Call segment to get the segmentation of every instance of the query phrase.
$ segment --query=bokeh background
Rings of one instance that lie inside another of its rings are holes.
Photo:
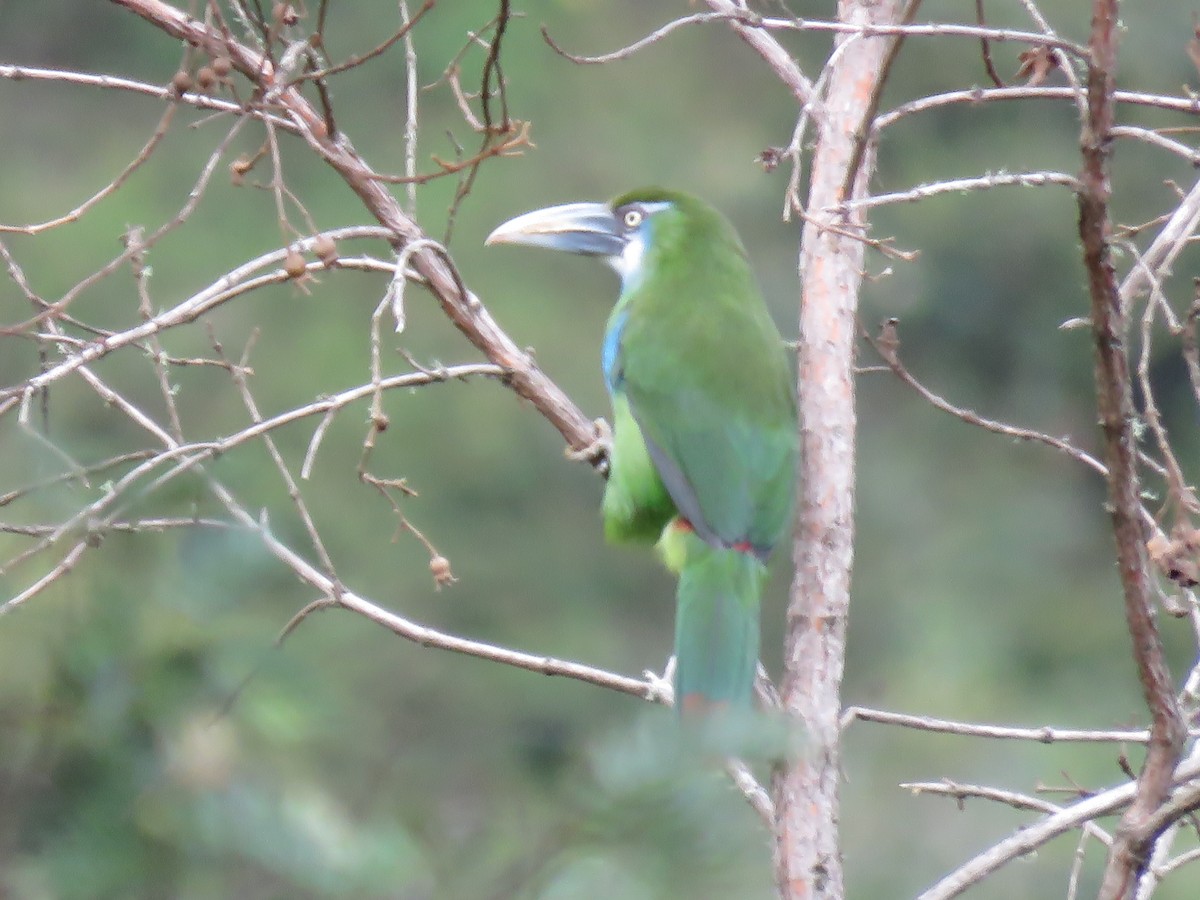
[[[663,714],[619,694],[418,647],[345,612],[321,612],[275,648],[278,631],[313,596],[246,534],[233,529],[109,536],[69,577],[0,623],[0,895],[16,897],[770,898],[769,837],[748,806],[720,775],[670,776],[655,760],[653,736]],[[1079,727],[1141,726],[1146,719],[1128,647],[1099,479],[1054,451],[989,435],[936,412],[886,373],[860,377],[858,532],[845,702],[965,720]],[[795,334],[798,225],[780,222],[787,171],[764,174],[754,157],[789,140],[797,112],[791,97],[747,47],[721,25],[689,27],[624,62],[581,68],[553,54],[538,26],[577,53],[607,52],[696,7],[680,2],[520,0],[502,55],[512,116],[531,122],[535,149],[486,164],[456,218],[450,248],[465,278],[504,327],[589,414],[606,414],[598,350],[616,279],[587,260],[481,244],[495,224],[524,210],[658,182],[702,194],[724,210],[740,229],[782,329]],[[373,468],[418,490],[402,510],[451,561],[458,583],[435,591],[425,550],[354,473],[366,427],[366,405],[342,413],[325,441],[306,496],[343,579],[357,591],[418,621],[470,637],[633,674],[663,665],[670,646],[673,586],[649,553],[604,545],[597,513],[602,485],[588,467],[563,459],[561,439],[530,407],[496,384],[475,381],[392,394]],[[862,319],[901,318],[902,356],[914,373],[962,407],[1096,447],[1088,331],[1057,328],[1087,310],[1070,192],[1057,187],[956,195],[877,211],[872,234],[921,255],[909,264],[871,255]],[[846,732],[842,824],[850,897],[908,897],[1030,817],[1003,807],[910,795],[899,783],[946,778],[1030,792],[1036,786],[1098,788],[1121,781],[1117,749],[999,743],[858,724]],[[0,80],[0,221],[10,225],[60,215],[113,177],[140,148],[163,109],[147,97],[59,84]],[[244,296],[206,319],[234,355],[257,327],[253,392],[266,415],[369,378],[369,317],[386,284],[382,277],[344,272]],[[1077,169],[1077,114],[1068,102],[1041,101],[952,108],[906,119],[884,136],[875,190],[1000,170]],[[82,221],[37,237],[4,236],[37,291],[52,300],[115,254],[127,225],[155,227],[176,212],[227,123],[185,109],[154,159]],[[79,69],[165,83],[178,66],[180,47],[114,5],[64,0],[2,0],[0,62]],[[154,300],[163,309],[283,241],[270,194],[218,175],[192,220],[150,252]],[[474,143],[439,76],[497,6],[488,0],[439,2],[414,33],[422,91],[420,169]],[[403,170],[404,66],[398,50],[332,81],[337,122],[379,172]],[[1186,52],[1193,7],[1170,0],[1124,8],[1121,85],[1168,92],[1198,79]],[[96,460],[143,441],[82,386],[63,381],[49,394],[49,439],[79,460]],[[985,83],[978,47],[968,40],[910,40],[882,103]],[[1121,222],[1142,222],[1172,207],[1171,179],[1190,186],[1191,168],[1144,145],[1121,143],[1116,157],[1116,208]],[[305,547],[303,531],[261,446],[226,454],[212,469],[294,546]],[[234,385],[217,369],[173,372],[189,437],[228,435],[248,421]],[[284,137],[285,176],[321,228],[364,222],[362,207],[335,174]],[[1076,843],[1072,834],[973,891],[978,898],[1063,896]],[[416,287],[405,333],[387,341],[425,363],[478,358]],[[1181,460],[1196,457],[1196,414],[1176,347],[1163,340],[1153,376]],[[332,4],[327,46],[335,58],[370,48],[396,27],[395,3]],[[0,494],[62,471],[59,462],[9,418],[0,423]],[[125,328],[137,318],[132,279],[122,271],[83,295],[72,310],[92,323]],[[104,488],[67,483],[0,509],[0,522],[56,522]],[[149,359],[123,352],[96,369],[158,415],[162,409]],[[139,511],[220,514],[199,479],[180,479]],[[788,565],[780,558],[764,615],[765,663],[777,672]],[[39,365],[32,342],[0,336],[0,385],[17,384]],[[418,191],[418,219],[440,236],[455,183],[445,178]],[[1088,13],[1079,4],[1048,0],[1040,5],[1065,38],[1085,39]],[[1162,621],[1176,676],[1193,664],[1188,623]],[[811,77],[829,49],[826,36],[784,38]],[[203,355],[211,340],[200,324],[164,337],[171,353]],[[305,422],[276,435],[295,472],[314,427]],[[12,281],[0,281],[3,322],[20,321],[29,308]],[[1200,870],[1173,875],[1158,896],[1195,898]],[[35,565],[0,574],[0,593],[10,597],[39,575]],[[992,3],[992,24],[1029,27],[1018,4]],[[1186,308],[1195,259],[1183,257],[1172,299]],[[1080,896],[1094,891],[1103,851],[1090,843]],[[930,0],[922,17],[952,21],[963,5]],[[994,46],[1001,73],[1016,72],[1018,47]],[[482,51],[463,56],[464,83],[478,77]],[[235,150],[252,153],[262,132],[248,127]],[[5,560],[28,540],[0,534]]]

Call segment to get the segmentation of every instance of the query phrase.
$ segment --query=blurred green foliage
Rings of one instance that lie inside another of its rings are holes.
[[[419,648],[346,613],[318,612],[276,649],[275,635],[312,596],[245,532],[217,528],[108,537],[70,575],[0,625],[0,894],[21,898],[172,897],[747,898],[772,896],[769,836],[727,780],[701,767],[676,771],[655,742],[665,714],[603,690]],[[1128,648],[1098,478],[1048,449],[1006,442],[937,413],[885,374],[862,376],[857,558],[845,697],[848,702],[964,719],[1100,727],[1145,722]],[[488,163],[456,218],[451,248],[464,276],[504,326],[590,414],[606,412],[598,368],[600,333],[616,284],[590,263],[480,246],[494,224],[524,209],[660,182],[706,195],[740,228],[781,323],[795,323],[797,226],[779,223],[786,172],[764,175],[752,160],[763,148],[787,144],[797,114],[791,98],[748,48],[722,26],[686,28],[625,62],[576,67],[545,47],[538,26],[578,53],[611,51],[692,7],[688,4],[524,0],[502,55],[513,116],[531,121],[536,149]],[[603,545],[597,511],[601,485],[586,467],[563,461],[559,436],[503,387],[478,381],[392,394],[373,468],[418,490],[402,509],[451,561],[458,584],[435,592],[423,548],[354,473],[366,427],[365,404],[340,415],[303,490],[341,575],[355,590],[418,621],[475,638],[631,673],[661,668],[671,642],[672,586],[648,554]],[[912,264],[872,257],[862,320],[900,316],[904,359],[916,374],[959,405],[1095,447],[1088,336],[1056,326],[1087,311],[1070,194],[1053,188],[1000,190],[878,210],[872,234],[921,253]],[[1002,807],[909,796],[898,782],[945,778],[1029,791],[1037,783],[1099,787],[1121,780],[1113,749],[991,743],[858,724],[846,734],[843,830],[850,897],[906,897],[1029,818]],[[38,221],[68,210],[120,171],[154,129],[162,104],[120,92],[27,81],[0,81],[0,222]],[[233,357],[257,328],[252,389],[266,415],[368,379],[368,319],[386,284],[381,277],[342,272],[245,296],[206,319]],[[1076,115],[1066,102],[951,107],[901,122],[884,138],[875,186],[881,191],[1001,169],[1076,169]],[[228,123],[184,110],[153,159],[82,221],[36,237],[4,236],[37,292],[52,300],[114,255],[127,225],[156,226],[176,213]],[[53,0],[6,0],[0,8],[0,62],[63,67],[168,82],[181,48],[114,5]],[[269,192],[232,185],[220,171],[191,221],[150,251],[154,300],[163,309],[283,241]],[[400,49],[331,81],[338,124],[378,171],[403,171],[404,69]],[[1124,9],[1123,83],[1166,91],[1197,76],[1183,49],[1192,9],[1173,2]],[[87,462],[143,442],[84,387],[65,379],[50,392],[46,431],[56,446]],[[883,103],[983,83],[978,46],[966,40],[910,40]],[[294,547],[307,547],[303,528],[260,445],[226,454],[210,468]],[[1188,167],[1150,148],[1121,144],[1116,160],[1117,212],[1123,222],[1145,221],[1173,204],[1167,178],[1190,184]],[[189,436],[221,436],[244,426],[248,416],[227,374],[207,367],[172,371]],[[440,2],[415,31],[421,84],[432,84],[496,8],[490,0]],[[361,205],[335,174],[285,136],[282,147],[286,177],[320,228],[365,221]],[[1068,836],[1034,859],[1009,866],[972,897],[1062,896],[1076,841]],[[426,362],[477,358],[417,288],[411,290],[407,331],[386,341]],[[395,3],[331,4],[327,46],[334,59],[370,48],[396,27]],[[421,93],[421,169],[474,144],[444,83]],[[63,464],[9,419],[0,432],[0,493],[60,472]],[[1177,353],[1162,352],[1153,375],[1181,459],[1195,458],[1196,419]],[[83,320],[116,328],[137,321],[132,279],[122,271],[83,295],[71,310]],[[104,489],[66,482],[5,509],[6,521],[55,522]],[[147,358],[121,352],[96,371],[158,416],[163,409]],[[139,513],[221,515],[199,476],[185,477],[134,509]],[[766,663],[777,670],[787,565],[779,560],[764,625]],[[418,191],[418,217],[429,234],[441,235],[454,183],[446,178]],[[39,365],[33,344],[0,337],[0,384],[14,384]],[[1063,36],[1080,40],[1088,24],[1079,4],[1042,3]],[[195,326],[164,337],[169,353],[211,354],[207,331]],[[810,76],[828,50],[825,36],[785,38]],[[309,422],[276,434],[295,472],[312,434]],[[1162,622],[1177,673],[1191,664],[1186,624]],[[29,308],[11,280],[0,281],[4,322],[20,321]],[[1158,896],[1195,897],[1195,871],[1175,875]],[[988,5],[993,24],[1027,27],[1018,6]],[[1103,850],[1090,845],[1081,895],[1094,889]],[[962,5],[939,0],[921,10],[932,21],[962,15]],[[34,578],[24,567],[0,578],[4,598]],[[463,55],[464,84],[476,79],[483,56],[476,46]],[[993,47],[1002,72],[1016,71],[1016,46]],[[262,132],[247,126],[234,151],[253,152]],[[0,558],[13,557],[29,540],[2,535]],[[1196,270],[1191,250],[1175,272]]]

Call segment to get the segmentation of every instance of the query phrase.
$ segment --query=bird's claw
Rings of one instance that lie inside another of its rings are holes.
[[[660,702],[666,705],[674,705],[674,674],[676,659],[671,656],[661,677],[651,670],[644,670],[643,676],[649,687],[647,698],[653,702]]]
[[[599,418],[593,421],[594,434],[591,442],[580,448],[567,447],[564,452],[567,458],[574,461],[583,461],[594,463],[610,459],[612,450],[612,431],[605,419]]]

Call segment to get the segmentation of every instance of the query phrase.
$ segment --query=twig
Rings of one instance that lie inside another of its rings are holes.
[[[737,759],[728,759],[724,768],[731,779],[763,821],[768,828],[773,827],[775,822],[775,806],[768,791],[759,783],[745,763]]]
[[[1165,150],[1181,157],[1192,166],[1200,166],[1200,150],[1178,141],[1173,140],[1159,132],[1148,128],[1129,126],[1114,126],[1111,131],[1112,136],[1137,140]]]
[[[1200,180],[1197,180],[1173,211],[1151,244],[1141,256],[1122,282],[1119,289],[1120,303],[1122,310],[1127,312],[1132,301],[1150,288],[1154,282],[1161,281],[1174,261],[1200,225]]]
[[[359,66],[383,54],[397,42],[407,37],[418,22],[435,4],[436,0],[426,0],[411,18],[407,17],[399,29],[377,46],[360,55],[352,54],[345,61],[320,69],[298,74],[293,80],[293,84],[306,80],[325,79],[332,75],[340,73]]]
[[[915,795],[926,794],[942,795],[954,798],[959,802],[960,808],[966,799],[983,799],[1003,804],[1018,810],[1032,811],[1050,814],[1058,814],[1064,812],[1062,807],[1036,797],[1021,793],[984,786],[958,783],[948,779],[936,782],[918,782],[902,783],[898,786],[909,791]],[[1113,837],[1090,821],[1085,821],[1080,825],[1086,833],[1095,837],[1107,846],[1111,846]]]
[[[3,402],[41,389],[70,374],[79,368],[126,346],[139,345],[150,337],[195,320],[205,313],[235,298],[264,286],[286,282],[289,277],[285,271],[278,270],[266,275],[251,277],[257,271],[282,264],[288,251],[284,249],[277,249],[250,260],[231,270],[203,291],[135,326],[120,332],[109,332],[98,340],[85,343],[60,363],[28,379],[21,386],[0,390],[0,415],[7,408]],[[390,233],[376,226],[356,226],[348,228],[331,230],[323,233],[337,239],[364,237],[387,237]],[[320,234],[294,243],[298,249],[309,249]],[[351,267],[357,264],[354,260],[339,260],[339,266]],[[392,268],[381,262],[377,267],[390,272]],[[126,251],[123,258],[131,258],[133,254]]]
[[[142,533],[161,533],[171,530],[189,528],[225,529],[235,527],[227,520],[196,516],[176,516],[174,517],[149,517],[126,520],[116,520],[105,523],[102,529],[98,527],[92,529],[89,534],[93,541],[102,540],[105,533],[137,534]],[[44,536],[56,531],[57,525],[17,525],[0,522],[0,533],[32,537]]]
[[[406,0],[401,0],[400,11],[406,29],[404,37],[405,75],[404,173],[407,180],[406,195],[408,203],[406,211],[410,218],[415,218],[417,214],[417,185],[415,181],[418,149],[418,100],[419,94],[416,50],[411,31],[411,19]]]
[[[867,146],[873,135],[873,123],[892,68],[903,46],[907,32],[901,31],[894,34],[888,44],[877,76],[872,80],[870,93],[864,104],[860,103],[859,121],[854,131],[854,144],[845,172],[839,195],[843,200],[850,198],[856,193],[854,189]],[[910,26],[920,7],[922,0],[907,0],[899,18],[899,25]]]
[[[928,388],[911,374],[895,352],[882,347],[874,337],[862,330],[862,335],[887,363],[889,369],[905,384],[914,390],[931,406],[966,423],[1006,437],[1044,444],[1065,454],[1103,476],[1107,476],[1107,467],[1099,460],[1064,439],[987,418],[971,410],[955,405]]]
[[[17,331],[24,331],[36,324],[60,314],[82,293],[116,271],[138,253],[142,253],[185,222],[195,210],[219,162],[247,120],[238,118],[210,155],[197,179],[194,183],[184,203],[175,215],[132,248],[127,247],[123,252],[72,287],[58,300],[48,305],[31,319],[10,329]],[[0,329],[0,334],[4,334],[8,329]]]
[[[1067,900],[1077,900],[1079,880],[1081,875],[1086,853],[1086,845],[1090,835],[1088,829],[1082,829],[1074,854],[1068,879]]]
[[[957,90],[923,97],[904,103],[877,117],[874,124],[875,130],[882,131],[902,119],[915,114],[950,106],[964,105],[971,106],[983,103],[1035,99],[1059,99],[1076,100],[1079,92],[1069,87],[1045,86],[1012,86],[1004,88]],[[1113,96],[1117,103],[1156,108],[1193,115],[1200,115],[1200,98],[1194,99],[1129,91],[1115,91]]]
[[[1175,870],[1191,863],[1200,862],[1200,847],[1197,847],[1176,856],[1171,859],[1160,867],[1157,873],[1160,881],[1166,875]]]
[[[7,225],[0,223],[0,233],[9,232],[33,235],[73,222],[77,221],[99,202],[115,193],[128,179],[132,174],[146,162],[167,133],[178,107],[173,104],[166,109],[150,137],[142,148],[114,179],[85,201],[64,215],[35,224],[21,225]]]
[[[1174,840],[1181,826],[1181,820],[1176,819],[1155,841],[1151,855],[1138,881],[1133,900],[1149,900],[1154,894],[1169,861]]]
[[[1016,43],[1066,52],[1078,59],[1087,59],[1088,48],[1076,43],[1062,39],[1053,34],[944,22],[916,24],[902,21],[885,24],[877,21],[848,22],[798,18],[788,19],[763,18],[759,24],[762,29],[771,30],[808,31],[826,32],[864,37],[935,37],[939,38],[960,37],[983,39],[998,42]]]
[[[906,202],[916,202],[947,193],[962,193],[1007,186],[1039,187],[1053,184],[1065,186],[1075,190],[1079,185],[1078,179],[1068,174],[1051,171],[1022,173],[991,173],[979,177],[949,180],[922,184],[904,191],[868,196],[841,204],[842,209],[861,209]]]
[[[511,373],[506,383],[519,395],[527,400],[561,433],[571,448],[582,449],[592,443],[593,425],[562,390],[542,373],[531,355],[522,350],[492,319],[477,296],[461,288],[450,267],[435,253],[427,250],[414,255],[413,265],[453,324],[494,363]],[[428,236],[406,215],[395,197],[376,179],[376,174],[343,135],[335,141],[326,132],[323,118],[293,86],[277,83],[274,65],[259,52],[239,45],[231,53],[235,65],[285,114],[308,146],[340,175],[377,220],[390,231],[396,247]],[[230,50],[228,37],[187,16],[183,11],[160,0],[112,0],[116,4],[149,21],[164,32],[211,53]]]
[[[776,31],[819,32],[868,38],[875,37],[968,37],[1001,42],[1014,42],[1064,51],[1078,58],[1086,58],[1087,48],[1053,35],[1009,29],[951,23],[912,24],[911,19],[915,13],[898,23],[883,24],[875,21],[856,22],[795,18],[784,19],[760,16],[745,7],[728,0],[708,0],[713,13],[691,15],[675,19],[634,43],[611,53],[595,56],[577,56],[566,51],[550,37],[546,28],[542,28],[543,37],[555,52],[577,64],[603,64],[627,58],[684,26],[724,21],[738,30],[767,32]]]
[[[430,172],[399,175],[377,173],[370,175],[372,179],[392,184],[420,185],[446,176],[459,174],[477,168],[484,161],[497,157],[519,155],[525,147],[533,146],[530,136],[530,122],[513,122],[502,140],[489,142],[480,150],[468,158],[454,161],[446,161],[433,154],[432,159],[438,169]]]
[[[274,440],[269,433],[264,433],[261,439],[284,485],[309,538],[313,551],[331,579],[336,578],[333,562],[300,490]],[[264,419],[250,389],[248,381],[244,373],[248,367],[249,354],[256,335],[251,335],[238,365],[229,370],[248,413],[255,424],[260,424]]]
[[[1081,122],[1087,117],[1087,101],[1086,94],[1080,82],[1072,59],[1067,58],[1066,54],[1058,48],[1050,48],[1050,53],[1059,70],[1063,72],[1069,83]],[[1020,0],[1021,4],[1042,33],[1049,37],[1056,38],[1057,34],[1038,6],[1036,0]],[[1081,62],[1085,59],[1078,57],[1074,58]]]
[[[730,28],[761,57],[775,75],[791,92],[803,110],[807,110],[815,121],[823,120],[824,113],[821,101],[811,82],[788,52],[769,32],[742,20],[747,13],[744,2],[731,0],[706,0],[707,4],[714,12],[725,15]]]
[[[309,416],[326,414],[370,395],[376,388],[372,385],[362,385],[256,422],[224,438],[205,442],[179,443],[140,410],[119,394],[108,387],[84,365],[77,369],[82,378],[108,403],[120,409],[140,427],[154,435],[169,448],[146,459],[111,484],[100,498],[81,508],[40,541],[0,567],[0,574],[4,574],[29,558],[52,547],[64,537],[81,529],[92,531],[106,526],[106,515],[110,519],[119,513],[117,501],[126,497],[134,487],[162,469],[168,469],[144,489],[150,491],[177,478],[182,473],[199,467],[203,462],[289,423]],[[480,375],[503,378],[504,372],[486,363],[448,369],[443,373],[410,373],[385,379],[384,388],[417,386],[469,375]],[[0,615],[17,605],[11,602],[0,605]]]
[[[1142,399],[1142,420],[1148,427],[1164,469],[1168,502],[1175,505],[1176,511],[1200,512],[1200,507],[1193,491],[1187,483],[1181,466],[1172,449],[1162,415],[1158,407],[1151,381],[1150,371],[1152,347],[1152,330],[1156,309],[1165,308],[1168,316],[1172,316],[1163,296],[1159,285],[1156,279],[1152,284],[1152,299],[1146,306],[1142,316],[1140,334],[1140,349],[1136,370],[1137,382]]]
[[[1036,850],[1060,835],[1101,817],[1115,813],[1133,801],[1137,790],[1136,784],[1127,782],[1083,799],[1035,823],[1023,826],[1009,837],[992,845],[919,896],[919,900],[948,900],[961,894],[1009,862]],[[1185,783],[1200,776],[1200,759],[1190,759],[1175,769],[1172,778],[1174,783]],[[1118,831],[1114,845],[1120,839]]]
[[[629,58],[647,47],[659,42],[675,31],[691,25],[718,22],[737,22],[755,27],[761,23],[762,18],[745,9],[735,9],[729,11],[701,13],[676,18],[629,45],[608,53],[594,56],[577,55],[568,51],[553,39],[545,25],[541,26],[540,31],[545,42],[555,53],[573,63],[580,65],[601,65]]]
[[[981,54],[985,70],[994,85],[1001,88],[1006,86],[995,68],[991,53],[989,39],[985,36],[980,36]],[[976,22],[980,27],[986,27],[984,7],[983,0],[975,0]]]
[[[117,90],[140,94],[164,101],[177,101],[202,109],[271,121],[276,126],[291,131],[298,130],[288,120],[279,118],[272,112],[260,109],[247,109],[238,103],[202,93],[187,92],[181,95],[176,93],[169,85],[150,84],[132,79],[59,69],[0,64],[0,78],[16,81],[27,80],[49,81]]]
[[[841,718],[841,726],[844,730],[856,721],[899,726],[921,731],[991,739],[1028,741],[1046,744],[1059,743],[1117,743],[1146,744],[1151,736],[1148,730],[1110,730],[1068,729],[1052,726],[1026,728],[954,721],[932,717],[911,715],[853,706],[844,711]],[[1200,738],[1200,728],[1193,733]]]

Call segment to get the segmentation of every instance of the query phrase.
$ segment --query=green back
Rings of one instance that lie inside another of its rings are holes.
[[[728,546],[747,542],[763,559],[788,527],[792,502],[796,445],[796,417],[792,377],[786,349],[759,293],[744,250],[731,226],[715,211],[697,199],[675,193],[643,191],[614,200],[614,207],[631,200],[668,200],[673,206],[653,215],[639,280],[625,288],[612,317],[622,323],[617,356],[621,375],[620,389],[663,483],[677,507],[707,541]]]

